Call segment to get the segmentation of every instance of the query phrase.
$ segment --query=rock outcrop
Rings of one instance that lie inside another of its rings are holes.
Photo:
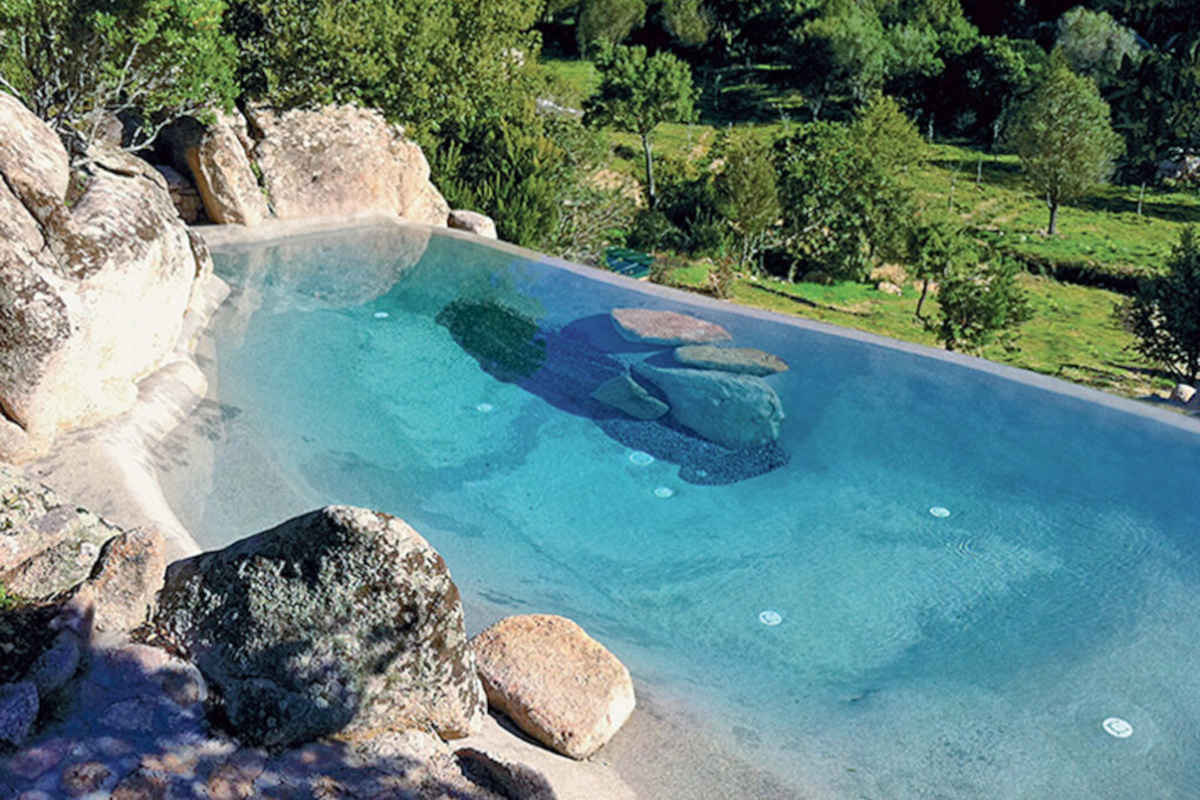
[[[195,662],[219,697],[225,716],[244,741],[270,746],[286,745],[337,732],[347,735],[378,730],[433,727],[444,739],[466,736],[483,721],[484,697],[465,632],[458,592],[441,557],[410,526],[388,515],[350,507],[329,507],[296,518],[223,549],[174,563],[169,567],[154,622],[159,632]]]
[[[631,714],[636,703],[630,674],[615,656],[570,619],[552,615],[523,615],[504,618],[471,640],[489,704],[509,716],[523,731],[556,751],[576,759],[586,758],[609,741]]]
[[[447,221],[448,227],[473,233],[485,238],[498,239],[497,231],[494,219],[482,213],[466,210],[451,210]]]
[[[709,370],[660,368],[643,363],[635,363],[632,368],[635,377],[659,389],[666,397],[671,409],[671,416],[681,424],[713,442],[733,450],[766,445],[778,439],[784,414],[780,397],[765,381],[758,377]]]
[[[53,132],[10,95],[0,93],[0,436],[0,458],[22,460],[45,450],[59,430],[88,424],[128,409],[136,397],[135,382],[163,364],[174,351],[196,282],[211,274],[211,260],[202,244],[181,223],[162,176],[148,164],[118,151],[94,150],[90,177],[67,198],[71,176],[67,153]]]
[[[178,120],[160,134],[159,150],[165,152],[174,168],[191,175],[209,220],[219,224],[257,225],[269,217],[270,212],[251,165],[249,155],[237,131],[246,129],[244,121],[237,112],[231,115],[219,115],[214,123],[207,127],[190,117]]]
[[[617,308],[611,310],[610,315],[617,333],[629,342],[665,346],[714,343],[731,339],[731,335],[721,326],[682,313],[640,308]]]
[[[674,352],[675,361],[690,367],[764,376],[788,370],[788,364],[775,355],[753,348],[718,347],[707,345],[690,345],[677,348]]]
[[[255,143],[253,157],[261,172],[276,217],[290,219],[356,215],[371,212],[392,213],[406,221],[445,226],[450,210],[445,200],[429,180],[430,168],[421,148],[403,135],[403,129],[388,124],[380,113],[347,105],[310,110],[293,110],[281,114],[260,106],[247,111]]]

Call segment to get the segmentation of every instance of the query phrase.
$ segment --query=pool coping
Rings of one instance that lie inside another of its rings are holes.
[[[1183,413],[1155,407],[1151,401],[1123,397],[1054,377],[975,356],[897,339],[824,322],[773,312],[620,275],[595,267],[579,264],[499,240],[486,239],[465,231],[404,221],[385,214],[364,214],[351,217],[329,217],[312,220],[273,221],[251,228],[235,225],[192,226],[192,230],[202,236],[212,250],[251,245],[265,245],[280,240],[387,225],[422,231],[487,246],[526,260],[559,268],[588,279],[696,307],[736,314],[753,319],[780,323],[805,330],[945,362],[1029,386],[1159,422],[1200,436],[1200,413]]]

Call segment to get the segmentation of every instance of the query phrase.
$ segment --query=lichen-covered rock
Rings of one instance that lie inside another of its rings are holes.
[[[164,539],[160,532],[136,529],[116,535],[105,543],[87,579],[71,590],[72,600],[91,608],[93,626],[96,630],[111,632],[128,632],[140,626],[148,617],[156,595],[162,586],[166,563]]]
[[[0,93],[0,278],[0,458],[22,460],[44,451],[59,430],[92,423],[129,408],[136,396],[135,382],[162,364],[175,348],[195,280],[210,271],[178,216],[161,175],[144,162],[120,151],[94,149],[92,174],[74,203],[67,205],[69,166],[66,152],[48,127],[8,94]]]
[[[261,171],[275,215],[281,219],[293,219],[355,215],[371,212],[394,214],[403,220],[445,226],[451,209],[430,181],[430,167],[419,146],[405,137],[401,128],[389,125],[380,113],[347,105],[279,113],[260,106],[246,110],[257,141],[252,154]]]
[[[0,581],[12,592],[25,597],[43,597],[63,591],[88,578],[105,542],[121,533],[120,529],[108,524],[100,517],[76,506],[62,503],[55,493],[46,487],[24,479],[13,468],[0,464]]]
[[[709,345],[688,345],[676,349],[673,354],[676,361],[687,366],[708,369],[762,376],[778,373],[788,370],[788,365],[779,357],[767,352],[753,348],[718,347]]]
[[[496,226],[492,218],[481,213],[467,210],[451,210],[448,219],[448,227],[473,233],[482,237],[493,239],[498,239]]]
[[[635,363],[632,368],[635,377],[652,385],[664,393],[671,408],[671,416],[681,424],[709,440],[732,450],[765,445],[778,439],[784,414],[779,396],[765,381],[757,377],[710,370],[657,368],[644,363]]]
[[[37,689],[32,682],[22,681],[17,683],[0,685],[0,742],[7,742],[14,745],[19,745],[25,740],[38,714],[39,706]]]
[[[640,308],[620,308],[611,310],[610,315],[617,333],[629,342],[671,346],[712,343],[732,339],[731,335],[721,326],[682,313]]]
[[[271,746],[286,745],[337,732],[433,727],[444,738],[466,736],[482,722],[485,701],[465,632],[459,594],[440,555],[403,521],[381,513],[350,507],[328,507],[293,519],[224,549],[170,564],[155,617],[156,627],[200,668],[237,734],[248,742]]]
[[[556,751],[576,759],[586,758],[606,743],[626,721],[636,705],[630,673],[614,655],[571,620],[555,615],[536,614],[504,618],[475,637],[472,642],[489,705],[507,714],[523,731]]]
[[[622,374],[603,383],[591,394],[592,398],[609,406],[616,408],[637,419],[646,420],[658,419],[669,411],[669,406],[651,395],[627,374]]]

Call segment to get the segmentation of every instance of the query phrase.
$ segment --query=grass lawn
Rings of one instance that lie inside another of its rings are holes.
[[[1103,289],[1068,284],[1028,274],[1020,279],[1034,306],[1034,318],[1020,329],[1017,352],[1011,353],[994,344],[979,354],[993,360],[1128,397],[1144,397],[1152,393],[1170,392],[1172,380],[1142,366],[1130,349],[1134,338],[1115,323],[1111,311],[1123,295]],[[781,280],[741,278],[734,283],[732,301],[781,313],[791,314],[908,341],[937,346],[936,338],[913,316],[919,292],[910,285],[900,297],[883,293],[866,284],[843,282],[828,286],[808,283],[789,284]],[[669,281],[678,287],[704,291],[708,283],[708,267],[700,262],[670,272]],[[936,295],[926,300],[925,312],[928,317],[936,311]]]

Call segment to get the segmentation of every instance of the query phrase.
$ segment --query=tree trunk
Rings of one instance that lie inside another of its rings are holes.
[[[922,290],[916,307],[915,314],[916,318],[924,323],[924,319],[921,314],[923,304],[927,295],[930,281],[927,278],[922,281]]]
[[[648,204],[650,208],[654,208],[656,204],[656,195],[652,164],[652,158],[651,147],[648,133],[641,136],[644,152],[645,165],[647,180]]]
[[[1050,214],[1048,228],[1048,235],[1052,236],[1056,234],[1057,217],[1059,206],[1058,202],[1048,200]]]

